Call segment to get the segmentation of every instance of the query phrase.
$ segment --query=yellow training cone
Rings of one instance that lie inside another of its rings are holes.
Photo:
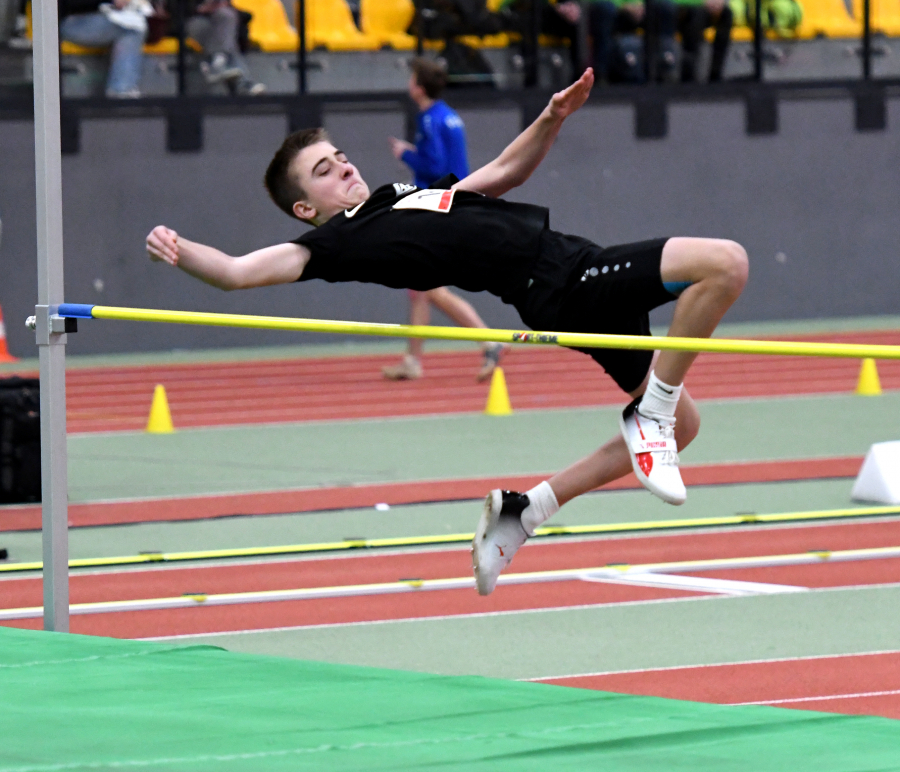
[[[510,402],[504,374],[502,368],[496,367],[493,373],[489,393],[485,410],[485,414],[495,416],[510,415],[513,411]]]
[[[876,365],[875,360],[871,358],[865,358],[862,361],[858,382],[855,392],[857,395],[868,396],[877,396],[882,394],[882,391]]]
[[[146,432],[151,433],[173,433],[174,429],[164,386],[157,385],[154,391]]]

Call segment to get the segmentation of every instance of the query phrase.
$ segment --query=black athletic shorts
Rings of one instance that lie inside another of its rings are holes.
[[[535,330],[588,333],[650,335],[649,311],[677,298],[663,287],[660,272],[661,254],[666,238],[602,248],[585,239],[547,230],[541,236],[540,253],[533,268],[530,287],[512,299],[525,324]],[[649,370],[653,351],[577,348],[596,360],[624,391],[630,392],[639,387]]]

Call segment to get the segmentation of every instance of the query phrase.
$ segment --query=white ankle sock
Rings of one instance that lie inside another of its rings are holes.
[[[527,492],[531,505],[523,511],[521,519],[523,527],[530,537],[534,535],[534,530],[558,512],[560,508],[553,490],[546,480]]]
[[[651,372],[647,388],[638,406],[639,413],[649,418],[674,418],[676,407],[684,385],[673,386],[660,381],[655,374],[655,372]]]

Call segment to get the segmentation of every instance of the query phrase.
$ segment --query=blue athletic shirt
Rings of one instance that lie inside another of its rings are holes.
[[[416,151],[408,150],[402,154],[402,159],[414,172],[415,186],[425,190],[434,182],[449,174],[453,174],[460,180],[469,175],[469,169],[467,159],[465,129],[463,121],[444,101],[438,100],[428,109],[419,113],[417,117]]]

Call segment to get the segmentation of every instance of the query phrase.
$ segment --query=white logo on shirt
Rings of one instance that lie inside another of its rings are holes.
[[[344,215],[348,218],[352,218],[366,202],[364,202],[359,204],[351,209],[345,210]]]
[[[395,194],[398,196],[416,189],[416,186],[414,185],[403,183],[394,183],[393,186],[395,190]]]
[[[392,209],[396,210],[403,209],[415,209],[446,213],[451,210],[455,190],[441,190],[425,189],[407,196],[393,205]]]

